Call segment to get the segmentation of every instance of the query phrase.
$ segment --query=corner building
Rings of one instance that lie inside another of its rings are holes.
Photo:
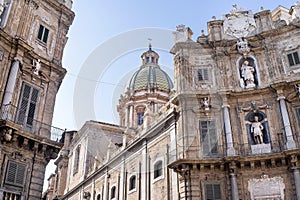
[[[62,61],[63,51],[68,38],[67,37],[68,30],[74,19],[74,14],[71,9],[72,1],[45,0],[0,0],[0,7],[0,126],[0,200],[36,200],[41,199],[46,164],[52,159],[57,158],[59,152],[63,145],[59,140],[64,130],[52,126],[52,120],[56,94],[67,71],[62,66]]]
[[[152,90],[152,73],[159,73],[155,65],[146,64],[133,75],[127,91],[121,96],[118,108],[121,126],[92,121],[87,122],[71,139],[70,145],[63,147],[70,151],[60,156],[68,160],[68,172],[58,178],[67,180],[65,192],[59,198],[64,199],[144,199],[212,199],[216,200],[223,199],[265,199],[300,199],[299,152],[300,108],[300,61],[299,57],[300,35],[299,29],[300,21],[300,4],[296,3],[289,9],[279,6],[273,12],[262,9],[255,14],[250,10],[243,10],[234,5],[232,11],[222,16],[220,20],[214,18],[207,23],[207,36],[203,30],[196,41],[192,40],[193,30],[180,24],[174,33],[175,43],[170,52],[174,55],[174,90],[169,87],[159,87],[159,81]],[[149,48],[142,58],[149,61],[151,56],[155,59],[157,55]],[[94,141],[93,145],[88,148],[88,141]],[[163,82],[169,82],[167,77]]]

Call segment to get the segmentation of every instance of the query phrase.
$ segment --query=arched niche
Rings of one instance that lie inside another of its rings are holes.
[[[251,56],[246,56],[248,57],[240,57],[237,61],[236,63],[238,72],[238,78],[240,87],[248,89],[249,88],[254,88],[260,85],[259,71],[257,65],[256,59],[255,58]]]
[[[255,117],[258,117],[258,122],[260,122],[263,127],[263,129],[261,130],[263,134],[263,144],[267,144],[271,143],[270,132],[266,114],[260,111],[252,111],[247,114],[245,118],[246,122],[246,127],[248,139],[249,144],[251,145],[255,145],[257,144],[255,141],[253,133],[251,131],[252,124],[255,122]]]

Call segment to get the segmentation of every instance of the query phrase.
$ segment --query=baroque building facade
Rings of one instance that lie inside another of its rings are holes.
[[[107,124],[102,122],[89,121],[77,132],[65,133],[65,145],[56,163],[57,169],[52,181],[53,191],[51,195],[63,199],[73,200],[84,199],[144,199],[252,199],[300,199],[299,151],[300,111],[300,61],[299,57],[300,35],[300,2],[288,9],[280,6],[273,11],[261,9],[256,14],[249,10],[243,10],[234,5],[232,11],[222,16],[221,21],[214,18],[207,23],[207,36],[203,31],[196,41],[192,40],[193,30],[180,24],[174,34],[175,43],[171,50],[174,57],[174,87],[167,74],[158,67],[158,55],[151,48],[142,55],[142,65],[129,81],[128,88],[120,98],[118,109],[120,117],[120,125]]]
[[[42,195],[44,176],[47,163],[52,159],[57,158],[59,152],[63,145],[59,140],[64,130],[51,126],[56,94],[67,71],[62,67],[62,61],[63,51],[68,38],[67,37],[68,30],[74,19],[74,14],[71,8],[72,4],[71,0],[62,1],[58,0],[39,1],[31,0],[0,0],[0,7],[0,118],[0,200],[36,200],[41,199]]]

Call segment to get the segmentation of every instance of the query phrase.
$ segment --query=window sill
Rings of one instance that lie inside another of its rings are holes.
[[[154,179],[153,178],[152,184],[156,183],[156,182],[161,180],[164,179],[164,176],[162,175],[158,177]]]
[[[136,192],[136,188],[130,190],[129,189],[128,194],[132,194],[132,193]]]

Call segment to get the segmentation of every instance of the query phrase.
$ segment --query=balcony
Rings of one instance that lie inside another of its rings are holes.
[[[0,189],[0,200],[21,200],[25,198],[21,195],[21,193],[19,192],[14,192],[6,190],[4,190]]]
[[[173,148],[170,148],[168,153],[169,157],[168,159],[170,164],[178,162],[220,162],[229,157],[231,157],[227,155],[227,148],[226,144],[212,146],[212,149],[203,149],[202,146],[195,142],[196,138],[190,139],[192,138],[185,138],[185,141],[189,140],[191,144],[184,146],[178,143],[169,145]],[[233,144],[235,151],[236,155],[233,157],[238,157],[244,159],[251,158],[256,158],[273,155],[276,157],[276,155],[280,156],[284,154],[287,150],[285,146],[285,140],[281,140],[279,141],[275,140],[268,144],[256,145],[252,145],[247,143],[241,144],[237,143]],[[298,145],[299,138],[296,138],[297,148],[299,148]],[[259,152],[259,146],[263,149]],[[267,151],[262,148],[269,148]],[[174,148],[176,145],[176,150]]]
[[[46,124],[42,122],[38,121],[32,117],[25,115],[24,116],[24,112],[11,104],[7,104],[5,105],[1,105],[0,110],[0,121],[1,125],[4,123],[8,124],[12,124],[17,130],[19,130],[38,136],[42,138],[49,139],[56,142],[59,142],[62,135],[65,130]]]

